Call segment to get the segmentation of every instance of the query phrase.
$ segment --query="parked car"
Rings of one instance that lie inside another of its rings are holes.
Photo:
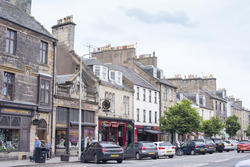
[[[216,151],[221,152],[223,152],[224,148],[224,141],[221,139],[213,139],[213,140],[216,145]]]
[[[158,151],[158,157],[164,156],[168,156],[169,158],[173,158],[175,154],[175,146],[168,142],[169,143],[165,142],[154,142],[155,145]]]
[[[96,143],[92,143],[82,152],[81,157],[81,162],[95,161],[93,162],[98,163],[101,161],[104,163],[107,161],[112,160],[116,160],[118,164],[119,163],[123,163],[122,162],[124,158],[124,152],[122,148],[118,145],[114,143],[110,142],[94,142]]]
[[[181,149],[183,152],[183,154],[189,154],[194,155],[198,153],[201,154],[205,154],[206,152],[205,143],[201,141],[197,140],[192,140],[194,141],[189,141],[185,142],[181,145]]]
[[[131,143],[124,151],[124,159],[132,158],[136,158],[137,160],[141,160],[142,158],[149,157],[153,159],[157,159],[158,155],[158,151],[154,143],[152,142],[138,142],[134,143]]]
[[[234,150],[233,144],[229,141],[224,141],[224,151],[230,152],[228,151]]]
[[[237,148],[237,144],[240,143],[236,140],[229,140],[233,145],[233,149],[236,150]]]
[[[215,152],[216,150],[216,144],[212,141],[214,140],[208,139],[199,139],[205,143],[206,152],[207,152],[211,154]]]
[[[237,151],[239,154],[241,150],[241,152],[247,151],[250,151],[250,142],[247,140],[243,141],[240,141],[237,146]]]

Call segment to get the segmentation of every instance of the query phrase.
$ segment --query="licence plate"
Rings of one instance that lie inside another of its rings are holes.
[[[227,145],[227,147],[230,147],[230,145]]]
[[[219,144],[217,145],[221,145],[223,144]]]
[[[167,151],[167,153],[172,153],[172,151]]]
[[[111,157],[119,157],[119,155],[117,154],[112,154]]]
[[[149,152],[150,155],[151,153],[151,155],[156,153],[152,152]]]
[[[204,151],[204,149],[200,149],[200,151]]]
[[[210,146],[209,148],[215,148],[211,146]]]

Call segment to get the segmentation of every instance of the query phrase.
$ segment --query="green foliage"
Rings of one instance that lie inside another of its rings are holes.
[[[218,117],[212,117],[208,120],[206,120],[202,122],[202,129],[207,137],[210,137],[215,136],[215,135],[220,133],[220,132],[224,127],[224,126],[220,118]]]
[[[234,115],[229,117],[226,119],[225,127],[226,125],[226,133],[228,133],[230,137],[232,137],[236,135],[237,131],[241,129],[241,126],[239,122],[238,121],[238,117]]]
[[[197,113],[196,109],[191,106],[192,103],[188,100],[183,100],[183,101],[171,107],[169,107],[169,111],[167,113],[165,110],[164,117],[163,115],[160,119],[160,127],[162,131],[167,131],[173,133],[177,132],[178,134],[183,135],[187,133],[196,132],[200,129],[201,119],[198,112]]]
[[[250,126],[249,124],[246,132],[246,135],[250,137]]]

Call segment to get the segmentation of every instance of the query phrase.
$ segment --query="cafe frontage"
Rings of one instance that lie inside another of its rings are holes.
[[[131,120],[123,119],[117,119],[105,117],[99,117],[98,126],[99,127],[98,132],[98,140],[101,141],[108,141],[113,142],[123,147],[125,147],[129,145],[129,144],[133,142],[133,123]]]
[[[158,126],[149,126],[135,125],[134,131],[135,137],[135,141],[151,141],[153,142],[158,141],[160,140],[160,136],[161,132]]]

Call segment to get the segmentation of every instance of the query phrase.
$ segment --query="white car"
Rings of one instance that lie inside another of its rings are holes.
[[[224,141],[224,151],[230,152],[228,151],[234,150],[234,147],[233,143],[232,143],[229,141]]]
[[[238,162],[237,165],[236,163],[234,167],[250,167],[250,159],[246,160],[245,160]]]
[[[169,158],[173,158],[175,154],[175,146],[168,142],[154,142],[154,144],[155,144],[158,151],[158,156],[160,157],[164,156],[168,156]]]
[[[232,143],[230,144],[233,144],[234,151],[235,150],[237,149],[237,144],[240,143],[236,140],[228,140]]]

